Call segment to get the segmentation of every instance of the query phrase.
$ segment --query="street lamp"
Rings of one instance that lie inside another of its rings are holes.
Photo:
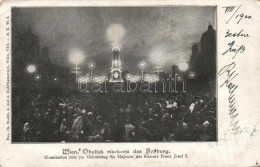
[[[92,77],[93,73],[92,75],[93,70],[95,67],[95,63],[91,62],[90,64],[89,62],[89,67],[91,71],[91,79]]]
[[[27,68],[27,72],[32,73],[36,72],[36,66],[31,64],[32,65],[28,65]]]
[[[40,81],[41,79],[41,77],[38,73],[36,76],[35,74],[35,79],[36,81]]]
[[[196,73],[192,71],[190,72],[189,72],[188,76],[190,79],[194,79],[196,77]]]
[[[141,76],[143,80],[144,75],[143,77],[143,69],[144,69],[146,65],[147,64],[143,61],[139,63],[139,67],[141,68],[141,72],[142,76]]]

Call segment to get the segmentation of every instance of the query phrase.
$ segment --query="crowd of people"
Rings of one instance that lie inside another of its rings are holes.
[[[170,141],[216,141],[216,97],[207,93],[197,95],[193,93],[164,93],[159,94],[145,93],[106,93],[102,94],[88,93],[77,93],[29,93],[23,96],[18,96],[13,102],[13,115],[12,119],[13,123],[13,142],[147,142]]]

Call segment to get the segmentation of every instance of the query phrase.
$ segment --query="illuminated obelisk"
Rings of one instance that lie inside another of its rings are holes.
[[[118,49],[113,49],[112,52],[112,60],[111,75],[109,83],[110,82],[123,82],[121,74],[122,72],[121,62],[119,52],[120,54],[120,50]]]

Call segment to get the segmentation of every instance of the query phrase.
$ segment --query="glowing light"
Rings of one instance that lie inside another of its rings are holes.
[[[159,81],[159,76],[155,74],[153,74],[152,77],[152,79],[154,82]]]
[[[36,66],[34,65],[28,65],[27,67],[27,71],[30,73],[32,73],[36,72]]]
[[[80,77],[79,80],[80,83],[85,83],[90,82],[90,77],[91,76],[87,75],[84,77]]]
[[[136,81],[140,81],[141,80],[141,76],[139,75],[136,76]]]
[[[143,60],[142,62],[139,63],[139,67],[142,69],[145,68],[146,64]]]
[[[113,76],[115,76],[113,77],[117,79],[119,77],[119,73],[118,72],[114,72]]]
[[[96,68],[95,67],[95,63],[91,62],[88,64],[88,65],[90,69]]]
[[[69,61],[75,65],[77,65],[83,62],[84,58],[84,56],[83,52],[77,49],[72,49],[70,52],[69,57]]]
[[[35,74],[35,79],[36,81],[40,81],[41,80],[41,76],[37,74],[36,76]]]
[[[194,79],[196,77],[196,73],[194,72],[189,72],[188,76],[190,79]]]
[[[110,41],[113,48],[119,48],[117,49],[121,48],[122,40],[125,34],[125,30],[123,26],[119,24],[113,24],[109,26],[107,30],[107,36],[109,41]]]
[[[188,63],[184,62],[182,64],[181,62],[178,66],[180,71],[187,71],[189,67]]]
[[[54,80],[55,81],[59,80],[55,77]]]
[[[93,80],[93,81],[97,83],[98,81],[99,83],[99,77],[97,76],[95,76]]]
[[[152,74],[147,74],[144,76],[144,80],[147,82],[150,82],[151,83],[159,81],[159,76],[155,74],[151,75]]]
[[[150,74],[146,74],[144,77],[144,80],[148,82],[149,82],[153,81],[151,80],[152,78]]]
[[[179,76],[177,77],[177,81],[183,81],[183,78]]]
[[[106,75],[103,75],[99,76],[95,76],[93,80],[95,83],[99,83],[100,84],[106,81],[107,80],[107,76]]]
[[[108,79],[107,75],[103,74],[104,75],[101,75],[102,80],[107,80]]]
[[[129,81],[132,82],[137,82],[141,80],[141,76],[140,75],[136,75],[126,74],[125,78]]]
[[[78,81],[81,83],[85,83],[85,81],[84,77],[80,77]]]
[[[126,77],[127,80],[130,80],[131,78],[131,74],[127,74]]]

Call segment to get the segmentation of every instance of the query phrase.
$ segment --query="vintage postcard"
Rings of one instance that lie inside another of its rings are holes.
[[[260,106],[260,60],[259,33],[260,3],[254,0],[218,1],[130,1],[126,0],[118,1],[23,1],[7,0],[0,3],[1,71],[0,159],[0,167],[19,166],[23,167],[34,166],[200,166],[260,166],[260,116],[259,112]]]

